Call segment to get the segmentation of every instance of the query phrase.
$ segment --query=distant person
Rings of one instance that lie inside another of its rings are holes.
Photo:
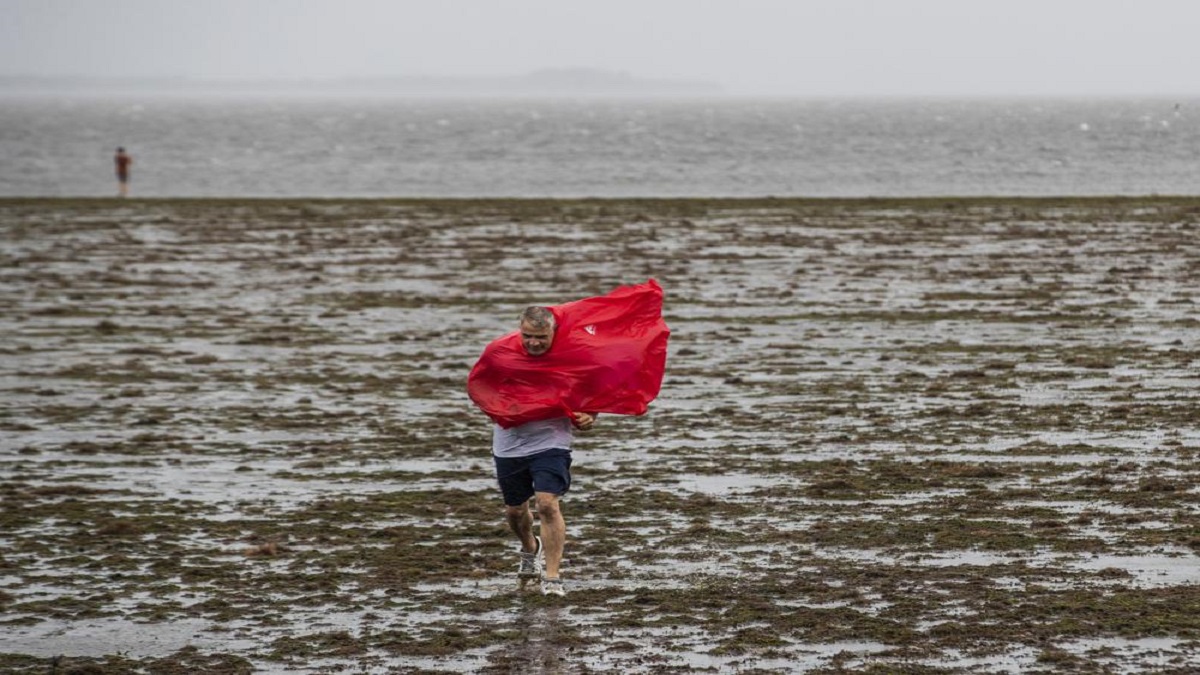
[[[123,147],[118,147],[114,157],[115,171],[118,182],[119,194],[120,197],[126,197],[128,193],[128,185],[130,174],[130,168],[133,162],[132,157],[128,155]]]

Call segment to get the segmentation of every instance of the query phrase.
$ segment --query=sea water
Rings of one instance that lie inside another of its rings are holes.
[[[131,195],[151,197],[393,197],[482,197],[883,196],[1200,194],[1200,100],[1152,99],[596,99],[455,99],[142,96],[125,97],[2,96],[0,104],[0,196],[104,196],[116,193],[111,154],[124,145],[134,157]]]

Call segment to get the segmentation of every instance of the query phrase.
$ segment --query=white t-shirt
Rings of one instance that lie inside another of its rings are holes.
[[[507,429],[495,424],[493,436],[493,454],[498,457],[524,457],[551,449],[570,449],[574,436],[574,427],[566,416],[531,422]]]

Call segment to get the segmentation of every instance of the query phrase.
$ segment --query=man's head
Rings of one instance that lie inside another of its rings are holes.
[[[548,351],[553,341],[556,324],[553,313],[546,307],[532,306],[525,309],[520,316],[519,330],[522,344],[529,356],[540,356]]]

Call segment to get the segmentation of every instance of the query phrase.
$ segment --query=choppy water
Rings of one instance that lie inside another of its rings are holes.
[[[83,196],[115,193],[111,156],[116,145],[125,145],[134,156],[133,196],[857,196],[1200,194],[1200,100],[1136,99],[1090,100],[629,100],[479,100],[239,98],[126,98],[0,98],[0,196]]]

